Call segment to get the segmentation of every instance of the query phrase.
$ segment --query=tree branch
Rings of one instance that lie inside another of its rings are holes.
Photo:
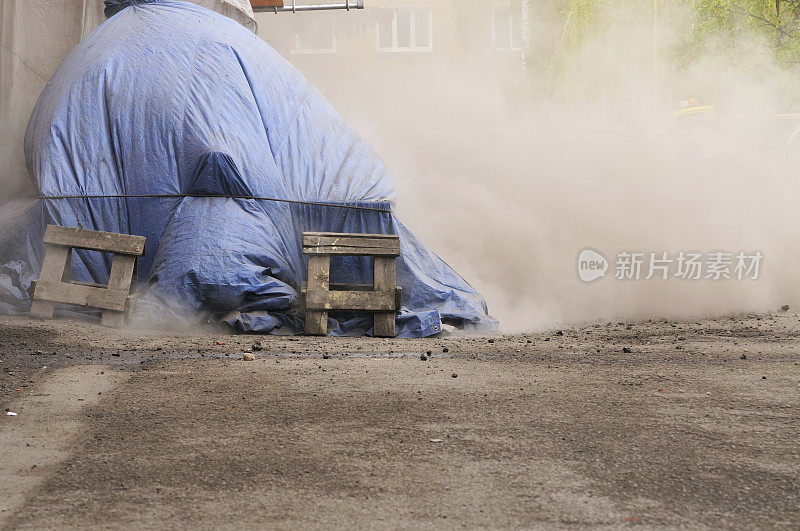
[[[772,28],[776,30],[783,35],[787,37],[794,38],[798,36],[788,32],[780,25],[768,19],[751,12],[748,10],[741,7],[737,4],[732,4],[733,9],[739,13],[753,18],[762,22]]]

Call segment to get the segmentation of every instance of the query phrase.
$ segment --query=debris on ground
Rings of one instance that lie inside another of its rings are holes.
[[[248,352],[244,352],[242,356],[243,360],[246,361],[253,361],[256,359],[254,354]]]
[[[5,414],[8,416],[17,416],[19,415],[15,412],[9,411]]]
[[[623,353],[632,353],[632,349],[628,347],[625,347],[622,349]]]

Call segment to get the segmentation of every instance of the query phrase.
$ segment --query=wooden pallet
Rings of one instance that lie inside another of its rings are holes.
[[[303,236],[303,251],[309,258],[307,286],[305,292],[305,332],[311,335],[327,335],[327,324],[328,312],[334,310],[368,311],[373,313],[374,335],[378,337],[395,337],[395,314],[400,308],[396,283],[395,258],[400,255],[399,237],[394,235],[307,232]],[[373,289],[366,291],[363,286],[338,285],[330,283],[330,259],[331,255],[370,256],[374,258]]]
[[[137,258],[145,253],[145,237],[48,225],[44,236],[45,255],[39,278],[35,283],[31,312],[31,316],[48,319],[52,318],[56,302],[102,309],[102,325],[120,327],[124,324],[125,312],[130,303],[130,296],[135,286],[134,282]],[[108,285],[71,281],[71,257],[73,249],[83,249],[114,253]]]

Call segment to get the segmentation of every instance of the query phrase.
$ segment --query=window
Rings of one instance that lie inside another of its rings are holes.
[[[377,53],[386,53],[432,52],[432,12],[430,8],[397,8],[395,9],[382,9],[379,14],[379,18],[376,24],[377,38]]]
[[[507,7],[497,7],[492,10],[490,16],[479,18],[478,23],[478,31],[479,47],[488,50],[507,51],[520,50],[521,32],[520,33],[521,11],[519,7],[505,6]]]
[[[332,19],[313,20],[309,17],[304,19],[304,23],[295,29],[292,36],[290,53],[297,54],[331,54],[336,53],[336,39],[334,25]]]

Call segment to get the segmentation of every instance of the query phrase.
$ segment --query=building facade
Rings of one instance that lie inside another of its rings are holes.
[[[528,58],[531,43],[528,0],[367,0],[364,10],[288,13],[258,13],[259,36],[281,53],[323,90],[333,87],[333,72],[341,75],[370,73],[371,78],[412,78],[418,75],[429,75],[438,69],[461,69],[472,72],[481,72],[487,79],[496,78],[498,90],[507,91],[521,90],[527,71],[536,66]]]

